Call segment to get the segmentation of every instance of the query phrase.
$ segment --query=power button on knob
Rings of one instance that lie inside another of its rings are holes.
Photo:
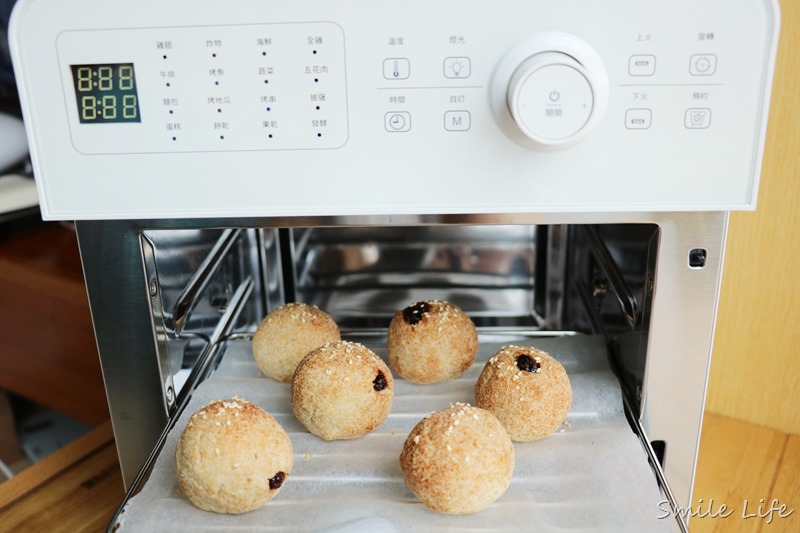
[[[507,98],[509,110],[518,127],[529,138],[543,145],[557,146],[568,143],[581,133],[591,117],[595,106],[593,86],[585,70],[580,63],[570,56],[559,52],[543,52],[529,57],[519,65],[512,76],[508,87]]]

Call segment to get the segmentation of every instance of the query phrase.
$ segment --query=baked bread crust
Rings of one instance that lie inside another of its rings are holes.
[[[462,375],[474,362],[478,348],[478,336],[474,323],[458,306],[444,301],[431,300],[415,303],[394,315],[389,327],[387,337],[387,353],[390,366],[398,376],[414,383],[425,384],[442,382],[454,379]]]
[[[489,358],[475,385],[476,405],[490,411],[498,418],[515,442],[529,442],[550,436],[565,420],[572,403],[572,389],[565,369],[558,361],[545,352],[532,347],[506,346]]]
[[[263,374],[273,379],[287,383],[291,381],[295,369],[302,358],[312,350],[328,342],[341,340],[339,328],[332,318],[319,308],[302,303],[289,303],[276,308],[265,317],[259,325],[252,339],[252,351],[258,367]]]
[[[394,381],[390,369],[380,357],[361,344],[344,341],[325,344],[306,355],[298,365],[292,381],[291,398],[293,411],[298,420],[312,433],[326,440],[352,439],[364,436],[383,423],[390,413],[394,390]]]
[[[484,510],[501,496],[508,488],[514,468],[515,456],[513,444],[500,422],[488,411],[462,403],[457,403],[445,409],[430,414],[417,424],[406,439],[400,458],[400,463],[406,485],[428,508],[441,513],[456,514],[470,514]]]
[[[177,478],[181,489],[193,505],[201,509],[218,513],[239,514],[255,510],[278,494],[284,482],[291,472],[294,458],[292,444],[287,434],[269,413],[249,401],[235,397],[229,400],[213,401],[193,414],[178,441],[176,449]]]

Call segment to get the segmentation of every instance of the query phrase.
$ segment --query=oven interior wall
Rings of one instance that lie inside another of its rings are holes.
[[[294,253],[290,266],[295,283],[294,299],[321,307],[331,314],[343,328],[385,328],[395,312],[416,301],[427,299],[447,300],[463,308],[480,327],[540,329],[543,320],[534,305],[537,252],[537,228],[532,226],[422,226],[399,228],[320,228],[288,231]]]
[[[157,290],[149,295],[163,381],[179,392],[240,286],[249,282],[254,286],[232,328],[240,334],[252,333],[266,312],[287,301],[300,301],[318,306],[333,316],[344,332],[385,329],[395,312],[420,299],[448,300],[466,311],[482,331],[533,331],[554,335],[580,333],[602,334],[628,400],[638,410],[641,395],[659,230],[655,224],[605,224],[601,225],[511,225],[380,227],[348,227],[152,230],[141,233],[145,270],[156,282]]]

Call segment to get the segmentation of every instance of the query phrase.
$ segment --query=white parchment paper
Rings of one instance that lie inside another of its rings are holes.
[[[327,442],[309,433],[292,415],[289,386],[260,376],[247,340],[233,341],[217,371],[199,386],[168,439],[143,490],[130,501],[120,519],[122,530],[131,532],[220,530],[225,531],[487,531],[671,531],[675,524],[663,517],[664,500],[640,443],[624,417],[619,384],[609,368],[603,339],[590,336],[539,338],[482,333],[477,361],[460,379],[441,384],[415,385],[396,378],[394,401],[390,418],[372,433],[358,440]],[[425,508],[404,485],[398,459],[407,434],[425,415],[459,401],[474,404],[474,385],[487,359],[502,345],[537,346],[558,359],[568,371],[575,398],[565,425],[548,439],[532,443],[515,443],[516,465],[509,490],[485,511],[471,516],[440,515]],[[295,451],[295,466],[278,496],[256,511],[242,515],[222,515],[196,510],[179,490],[175,473],[175,445],[190,415],[211,401],[235,395],[248,399],[271,413],[289,434]],[[345,338],[363,343],[385,358],[385,340],[379,337]]]

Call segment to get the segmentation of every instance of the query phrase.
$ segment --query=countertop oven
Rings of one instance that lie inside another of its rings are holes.
[[[21,0],[12,17],[10,41],[44,218],[75,221],[123,477],[132,497],[119,522],[136,530],[135,500],[157,481],[183,419],[210,388],[265,387],[260,402],[288,426],[296,446],[296,493],[288,491],[264,508],[271,527],[292,527],[289,516],[304,515],[306,528],[401,529],[419,521],[435,529],[483,527],[485,517],[433,517],[404,492],[397,468],[389,466],[414,420],[450,401],[467,401],[476,375],[491,350],[509,342],[545,346],[575,372],[576,403],[563,430],[541,443],[518,444],[518,470],[507,497],[538,528],[635,529],[646,514],[659,526],[686,528],[679,512],[690,504],[729,212],[755,208],[779,23],[778,3],[770,0],[641,2],[370,2],[141,2],[126,5],[96,1]],[[467,311],[479,329],[481,350],[474,368],[448,387],[401,385],[387,427],[330,455],[296,425],[280,398],[287,389],[256,374],[248,350],[253,331],[266,313],[289,300],[315,304],[333,316],[346,339],[361,341],[385,356],[385,331],[392,314],[416,300],[447,299]],[[337,500],[306,513],[307,496],[361,499],[365,514],[345,523]],[[642,486],[652,486],[651,508],[634,512],[624,508]],[[541,452],[565,474],[537,478],[536,457]],[[617,439],[635,443],[624,467],[613,462]],[[506,511],[499,525],[513,530],[521,524]],[[614,476],[630,468],[637,480]]]

